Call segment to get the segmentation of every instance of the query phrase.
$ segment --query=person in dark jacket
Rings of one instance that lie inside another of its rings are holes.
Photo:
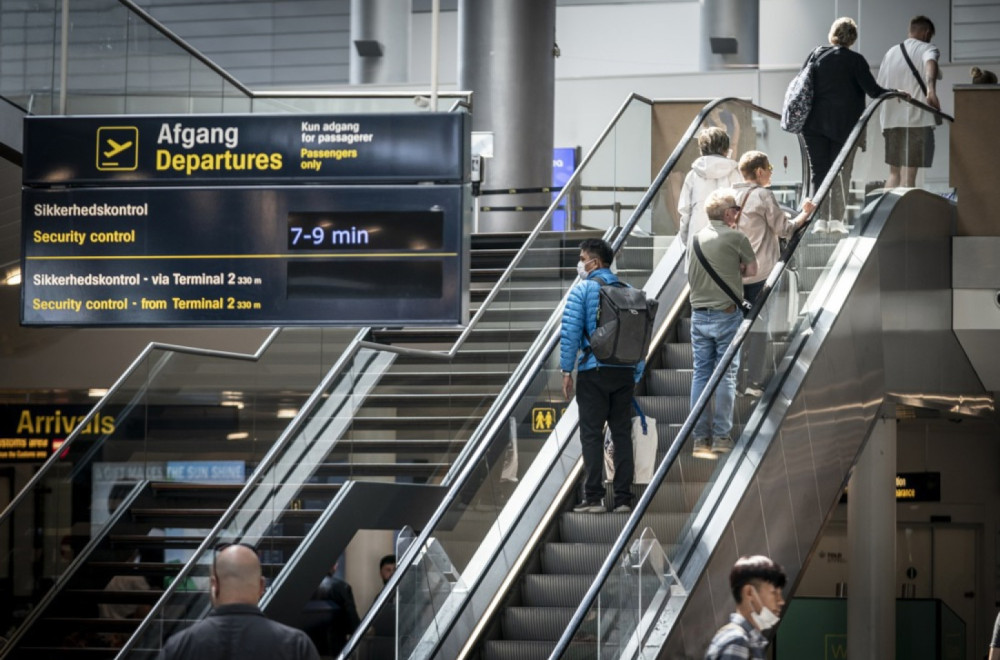
[[[827,174],[864,110],[866,95],[874,98],[891,91],[878,85],[864,56],[849,49],[857,41],[858,31],[855,21],[847,16],[834,20],[829,33],[830,47],[821,49],[815,75],[812,106],[802,132],[810,164],[813,196]],[[829,204],[825,205],[829,214],[828,218],[818,218],[813,221],[813,232],[827,232],[847,235],[847,228],[844,221],[845,199],[849,189],[853,155],[853,150],[830,192]]]
[[[160,660],[319,660],[317,649],[303,631],[272,621],[262,613],[257,604],[264,591],[264,581],[258,556],[253,549],[245,545],[232,544],[218,551],[213,562],[210,580],[210,593],[213,609],[205,619],[175,634],[168,639],[159,656]]]
[[[583,500],[573,509],[579,513],[601,513],[608,509],[601,501],[604,490],[603,477],[604,425],[607,421],[615,448],[614,500],[612,510],[619,513],[631,511],[634,465],[631,432],[631,404],[635,384],[640,379],[645,362],[632,366],[607,365],[600,363],[589,349],[588,337],[596,328],[601,283],[609,284],[619,281],[610,268],[614,255],[608,242],[598,239],[587,239],[581,243],[577,270],[581,281],[570,291],[562,317],[560,359],[560,367],[563,373],[563,394],[567,400],[572,397],[574,388],[573,369],[577,371],[576,395],[580,421],[580,435],[585,473]]]
[[[337,575],[338,566],[336,562],[321,582],[304,609],[302,629],[307,633],[322,657],[337,657],[360,622],[351,586]]]

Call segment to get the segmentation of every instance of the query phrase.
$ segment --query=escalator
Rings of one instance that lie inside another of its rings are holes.
[[[678,532],[664,537],[656,526],[658,512],[677,498],[675,483],[686,482],[691,420],[687,420],[597,574],[554,652],[554,656],[569,657],[603,648],[617,657],[701,657],[714,630],[725,622],[733,606],[727,581],[730,568],[739,555],[764,553],[783,565],[789,578],[788,599],[823,526],[836,503],[879,415],[894,413],[894,400],[982,401],[987,396],[952,331],[950,317],[929,309],[928,300],[950,309],[951,238],[955,205],[943,197],[922,190],[868,191],[871,186],[852,186],[860,209],[849,237],[836,243],[826,262],[810,251],[806,234],[793,253],[800,269],[808,267],[812,291],[802,291],[803,304],[795,322],[778,332],[773,375],[754,409],[736,416],[742,428],[735,451],[717,464],[709,482],[694,489],[697,503]],[[884,167],[872,147],[878,144],[877,127],[867,124],[878,103],[868,108],[835,168],[855,145],[867,143],[869,150],[860,171],[863,182],[875,178]],[[756,323],[773,322],[786,307],[774,289]],[[821,201],[831,185],[841,185],[835,169],[816,196]],[[745,322],[734,343],[743,342],[754,327]],[[629,597],[622,598],[623,584],[629,584]],[[709,385],[718,383],[718,370]]]
[[[514,384],[477,444],[474,456],[427,527],[412,542],[417,551],[397,551],[399,581],[391,581],[345,653],[349,657],[373,657],[366,648],[371,631],[364,631],[380,614],[374,613],[394,599],[399,620],[395,643],[398,657],[452,657],[481,623],[498,631],[500,624],[483,619],[493,589],[517,576],[522,565],[528,565],[528,576],[518,579],[511,596],[508,622],[529,630],[537,648],[552,647],[593,575],[594,565],[606,553],[627,517],[624,513],[590,516],[570,512],[580,447],[571,441],[575,432],[576,404],[561,402],[561,377],[554,349],[557,344],[560,315],[558,309],[541,335],[544,342],[528,355],[533,372]],[[665,327],[682,313],[686,281],[680,244],[670,243],[646,279],[623,278],[660,301],[659,325]],[[774,121],[775,116],[742,101],[723,101],[707,106],[644,196],[623,232],[649,219],[653,200],[700,124],[713,110],[729,112],[747,122]],[[528,436],[510,429],[538,409],[558,411],[558,421],[548,437]],[[660,442],[667,444],[686,416],[687,392],[682,393],[672,412],[658,417]],[[616,241],[616,265],[629,264],[635,258],[636,236],[627,241]],[[517,482],[512,489],[505,489],[504,468],[513,453],[519,465]],[[519,561],[521,543],[545,543],[544,550]],[[666,510],[661,521],[669,527],[681,518],[680,513]],[[541,527],[543,539],[533,538],[535,528],[557,516],[559,524]],[[683,374],[674,388],[680,393],[686,387]],[[802,186],[798,180],[786,183],[788,191]],[[676,345],[663,351],[684,354]],[[796,150],[792,168],[802,157]]]
[[[711,634],[732,609],[726,578],[733,561],[748,548],[768,554],[784,565],[793,584],[831,507],[836,503],[886,392],[916,391],[982,397],[981,387],[949,327],[936,316],[927,325],[936,349],[949,357],[944,380],[940,362],[914,375],[914,341],[900,340],[905,331],[892,316],[904,301],[948,289],[948,268],[942,267],[938,278],[923,277],[915,268],[914,254],[948,264],[952,203],[926,192],[888,193],[850,182],[860,171],[863,184],[882,168],[874,134],[864,155],[858,153],[853,177],[838,177],[841,157],[816,197],[822,205],[830,185],[844,185],[855,209],[847,219],[854,229],[846,240],[802,233],[792,243],[794,271],[780,263],[768,284],[769,298],[754,326],[745,322],[738,343],[756,330],[768,337],[771,381],[762,398],[740,397],[736,412],[737,449],[723,460],[709,461],[692,458],[687,396],[690,376],[690,351],[683,299],[678,299],[661,331],[667,338],[639,396],[648,414],[658,419],[662,462],[649,489],[639,487],[640,500],[633,514],[580,515],[570,511],[580,470],[578,448],[568,441],[575,430],[572,403],[550,441],[556,441],[536,476],[511,511],[498,506],[495,523],[470,561],[451,562],[448,549],[475,536],[471,525],[461,531],[458,510],[434,519],[454,519],[416,538],[407,571],[396,583],[399,657],[576,657],[632,657],[663,652],[668,657],[700,657]],[[864,139],[874,104],[852,134],[851,150]],[[404,627],[404,607],[422,612]]]

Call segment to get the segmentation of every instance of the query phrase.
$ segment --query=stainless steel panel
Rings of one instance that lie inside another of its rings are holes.
[[[983,386],[953,331],[952,307],[952,250],[950,236],[954,206],[925,191],[912,191],[897,199],[892,207],[905,221],[885,222],[889,207],[885,203],[868,230],[878,233],[878,255],[881,278],[883,341],[885,353],[886,388],[889,392],[911,394],[977,394],[983,392]]]
[[[940,307],[948,286],[946,275],[916,271],[941,271],[927,263],[950,259],[951,224],[940,220],[953,212],[950,203],[931,194],[915,191],[885,202],[862,236],[843,241],[836,256],[841,271],[836,280],[824,285],[811,330],[792,340],[793,361],[787,360],[777,376],[785,379],[750,448],[733,472],[726,493],[720,496],[715,514],[702,520],[703,534],[699,547],[683,570],[682,578],[694,582],[685,607],[661,657],[701,657],[715,626],[723,623],[734,604],[719,597],[728,590],[728,572],[738,555],[766,553],[783,565],[788,575],[790,593],[826,519],[838,500],[890,387],[905,384],[938,397],[953,390],[981,396],[982,391],[963,354],[955,365],[956,339]]]
[[[1000,252],[1000,236],[955,236],[952,242],[952,286],[956,289],[1000,289],[1000,261],[995,258]]]

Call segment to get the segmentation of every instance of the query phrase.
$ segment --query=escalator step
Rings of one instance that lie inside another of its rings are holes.
[[[690,343],[691,339],[691,318],[687,315],[686,317],[682,317],[678,320],[677,329],[677,338],[679,343]]]
[[[491,640],[484,645],[483,660],[547,660],[555,646],[555,642],[537,641]],[[562,657],[565,660],[593,660],[599,657],[616,657],[615,650],[609,649],[607,655],[599,655],[595,643],[581,643],[573,642]]]
[[[669,369],[693,369],[693,357],[691,343],[669,343],[662,346],[661,350],[661,354],[663,366]]]
[[[582,600],[593,580],[593,575],[529,574],[524,577],[522,588],[522,595],[524,603],[530,607],[562,607],[575,608]]]
[[[691,389],[691,381],[693,370],[689,369],[652,369],[647,371],[645,384],[647,393],[652,396],[681,395],[688,396]]]
[[[560,537],[563,542],[574,543],[603,543],[610,544],[615,541],[625,522],[625,514],[591,514],[567,512],[560,515]],[[643,520],[645,525],[651,527],[657,539],[677,539],[689,517],[687,513],[657,513],[647,513]]]
[[[690,390],[687,393],[661,396],[644,395],[635,397],[644,414],[657,420],[657,424],[682,424],[686,419],[690,411]]]
[[[585,574],[593,576],[601,566],[611,548],[611,544],[593,543],[569,543],[555,542],[545,544],[542,553],[541,563],[543,572],[547,573],[570,574]]]
[[[569,623],[575,610],[575,607],[509,607],[504,610],[502,624],[503,638],[511,640],[547,641],[556,642]]]
[[[708,482],[664,482],[657,491],[650,504],[649,511],[653,512],[690,514],[708,485]],[[660,539],[661,543],[666,540]]]

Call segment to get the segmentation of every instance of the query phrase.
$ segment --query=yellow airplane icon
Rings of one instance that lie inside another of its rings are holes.
[[[139,132],[136,126],[102,126],[97,129],[96,141],[95,145],[96,167],[97,171],[133,171],[137,169],[139,156],[138,150],[139,140]]]
[[[131,147],[134,144],[131,140],[121,144],[112,139],[108,138],[107,141],[112,148],[110,150],[102,152],[106,158],[111,158],[123,151]]]

